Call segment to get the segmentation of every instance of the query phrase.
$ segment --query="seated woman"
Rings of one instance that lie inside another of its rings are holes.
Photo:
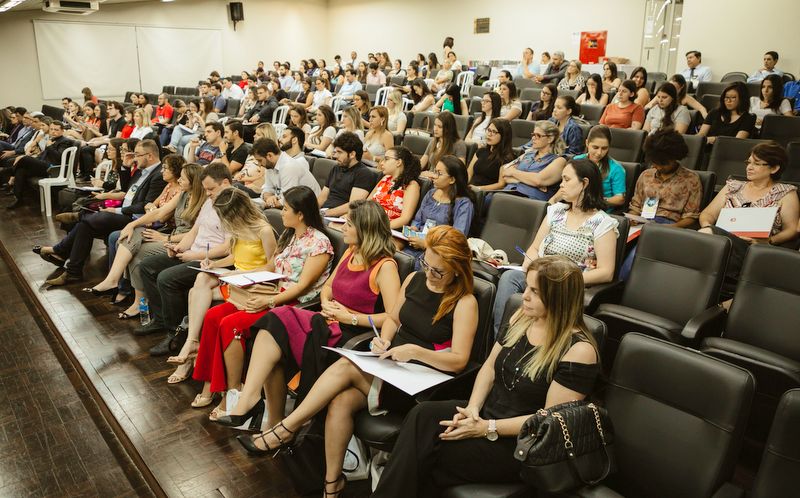
[[[309,110],[313,104],[313,99],[315,93],[312,86],[312,82],[311,78],[302,77],[300,84],[300,92],[294,100],[295,104]]]
[[[442,112],[434,118],[433,137],[420,160],[421,167],[423,171],[421,176],[432,180],[436,175],[432,170],[441,158],[448,155],[454,155],[463,161],[466,161],[466,145],[458,136],[455,120],[452,113],[448,112]]]
[[[353,107],[357,110],[359,115],[361,116],[362,128],[367,126],[369,118],[369,112],[371,108],[370,98],[367,92],[363,90],[358,90],[360,91],[356,91],[353,97]]]
[[[306,137],[304,148],[308,151],[313,152],[318,151],[318,155],[324,156],[327,150],[332,144],[336,136],[336,130],[335,126],[337,122],[335,115],[330,106],[324,105],[316,111],[316,125]]]
[[[561,136],[566,146],[566,154],[578,154],[584,152],[584,145],[583,132],[576,122],[575,118],[581,114],[580,106],[571,95],[562,95],[557,98],[554,107],[552,116],[549,120],[557,125]]]
[[[447,372],[460,372],[467,365],[478,323],[478,304],[472,293],[473,288],[470,252],[464,235],[451,227],[436,227],[428,233],[428,247],[422,260],[425,271],[411,274],[403,283],[399,298],[384,320],[380,338],[373,339],[371,349],[382,357],[404,362],[414,360]],[[251,453],[275,452],[289,445],[295,434],[305,423],[322,410],[327,408],[325,438],[326,452],[326,494],[334,496],[342,492],[345,481],[341,472],[346,448],[352,432],[354,414],[366,408],[376,414],[388,409],[403,411],[413,403],[405,394],[362,371],[347,359],[342,358],[326,370],[315,383],[302,403],[289,415],[266,432],[255,436],[238,436],[238,440]],[[368,400],[367,394],[373,389],[380,392],[379,403]]]
[[[403,146],[391,148],[387,151],[381,166],[384,175],[369,195],[368,199],[376,201],[385,211],[390,221],[390,228],[398,230],[411,222],[419,204],[421,188],[418,179],[420,172],[420,162],[412,152]]]
[[[617,90],[623,82],[618,76],[618,70],[615,62],[607,61],[603,65],[602,91],[607,94],[611,92],[612,89]]]
[[[468,174],[469,184],[475,186],[478,190],[491,191],[501,189],[505,184],[500,178],[500,172],[502,165],[509,163],[514,159],[514,153],[511,146],[513,133],[509,121],[502,118],[492,119],[486,130],[485,145],[478,148],[468,167]]]
[[[676,87],[671,83],[665,82],[659,88],[656,94],[657,105],[648,112],[643,126],[643,130],[651,134],[661,129],[666,129],[670,128],[681,134],[686,133],[691,122],[691,118],[687,109],[679,103]]]
[[[539,121],[551,119],[555,102],[558,97],[558,90],[555,84],[550,83],[541,88],[540,94],[540,100],[534,103],[528,116],[527,119],[533,121]]]
[[[768,115],[778,115],[793,116],[792,108],[788,99],[783,98],[783,90],[784,82],[782,77],[775,74],[770,74],[761,81],[760,97],[750,97],[750,112],[756,116],[756,128],[760,129],[762,125],[764,117]]]
[[[386,310],[393,310],[398,299],[401,284],[396,263],[393,259],[394,248],[387,218],[381,207],[372,201],[358,200],[350,203],[348,216],[342,230],[344,241],[348,246],[340,261],[321,289],[321,313],[285,305],[272,309],[252,327],[256,334],[245,383],[236,406],[231,408],[230,414],[216,419],[222,425],[239,426],[264,406],[260,402],[262,388],[266,386],[269,425],[273,426],[282,420],[286,397],[286,382],[280,379],[290,379],[302,366],[303,352],[308,336],[319,333],[321,325],[328,334],[327,346],[343,343],[364,332],[371,330],[370,320],[379,328],[386,320]],[[228,379],[240,379],[242,374],[242,361],[229,361],[230,354],[226,351],[225,363]],[[240,358],[239,345],[236,352]]]
[[[364,151],[362,159],[367,161],[371,161],[377,164],[383,161],[385,153],[394,146],[394,135],[387,129],[388,113],[387,107],[377,106],[370,109],[369,128],[364,138]]]
[[[706,138],[706,142],[709,146],[714,143],[717,136],[726,136],[745,139],[756,133],[755,125],[756,119],[754,114],[749,113],[748,91],[746,85],[741,82],[735,82],[725,88],[720,98],[720,104],[718,108],[712,110],[706,117],[703,124],[697,134]]]
[[[342,68],[338,64],[334,64],[329,78],[332,88],[335,89],[337,85],[344,81],[344,77],[342,73]]]
[[[575,101],[579,104],[589,104],[593,105],[606,106],[608,102],[608,94],[603,91],[602,82],[598,74],[591,74],[585,83],[585,86],[583,91]]]
[[[392,69],[387,76],[392,77],[402,77],[406,76],[406,71],[402,67],[402,61],[399,59],[395,59],[393,63]]]
[[[407,416],[386,467],[372,496],[376,498],[419,496],[437,496],[446,488],[460,484],[492,482],[512,483],[520,481],[520,462],[513,456],[518,434],[524,422],[538,411],[571,401],[583,399],[591,393],[600,371],[598,346],[584,323],[582,270],[563,256],[545,256],[534,261],[525,273],[517,272],[524,276],[523,303],[510,320],[479,372],[468,400],[424,402],[415,406]],[[330,482],[334,475],[326,473],[326,482]]]
[[[188,106],[187,117],[185,124],[176,124],[171,135],[169,143],[165,148],[174,153],[182,153],[184,149],[192,139],[198,137],[201,130],[203,121],[198,112],[199,108],[198,100],[189,100]]]
[[[312,128],[308,121],[308,115],[305,108],[303,106],[292,104],[289,111],[289,125],[302,129],[307,136],[311,132]]]
[[[415,113],[420,112],[427,112],[432,110],[431,108],[435,103],[435,98],[431,91],[423,79],[417,78],[411,82],[411,90],[410,94],[414,104],[410,111]]]
[[[393,135],[403,135],[407,126],[407,117],[403,110],[404,105],[402,92],[398,90],[394,90],[387,95],[386,106],[388,111],[387,128]]]
[[[563,78],[558,82],[558,90],[573,90],[580,93],[582,90],[585,83],[585,79],[581,73],[581,69],[582,63],[578,60],[571,60],[568,64]]]
[[[601,125],[596,125],[590,131],[586,141],[586,145],[588,153],[574,156],[572,160],[588,159],[599,168],[602,179],[603,198],[608,205],[607,211],[610,212],[624,205],[626,197],[626,172],[622,165],[608,155],[611,144],[611,134],[608,127]],[[561,190],[548,201],[553,204],[562,200]]]
[[[691,95],[687,93],[688,88],[684,77],[680,74],[676,74],[671,77],[669,81],[677,89],[677,101],[688,109],[697,110],[703,118],[706,118],[708,113],[707,109],[697,100]],[[655,96],[648,104],[644,106],[645,111],[649,111],[653,107],[657,105],[658,96]]]
[[[315,112],[321,105],[331,105],[332,94],[326,86],[325,82],[321,78],[316,80],[315,85],[316,91],[313,93],[311,105],[306,109],[310,112]]]
[[[275,252],[276,243],[273,229],[265,219],[263,214],[245,193],[237,189],[228,188],[220,192],[212,205],[219,218],[221,226],[231,239],[229,255],[221,259],[212,261],[207,258],[199,266],[205,270],[224,269],[231,267],[240,272],[264,270],[271,270],[270,262]],[[212,273],[199,272],[194,285],[189,291],[187,339],[178,355],[167,358],[167,363],[180,365],[168,379],[168,384],[181,383],[188,378],[194,362],[192,361],[197,354],[201,329],[213,300],[221,300],[222,296],[219,288],[220,282],[218,276]],[[232,307],[225,309],[232,313],[236,308]]]
[[[475,197],[468,185],[466,169],[461,159],[451,155],[440,158],[434,170],[433,187],[425,195],[417,211],[411,224],[411,228],[416,231],[429,231],[430,226],[447,225],[454,227],[468,237],[475,213]],[[419,257],[426,248],[426,239],[421,237],[409,237],[408,246],[402,251],[414,257]]]
[[[356,106],[351,106],[343,111],[339,129],[336,133],[336,138],[346,132],[354,133],[363,142],[365,138],[362,118]],[[333,157],[334,149],[333,143],[331,143],[326,152],[326,157],[330,158]]]
[[[522,112],[522,106],[518,96],[516,85],[511,81],[505,81],[498,86],[498,92],[501,98],[500,117],[509,121],[519,118]]]
[[[499,94],[495,92],[487,92],[481,98],[481,113],[476,117],[472,126],[464,139],[465,143],[469,143],[486,144],[486,130],[492,120],[499,117],[501,105],[501,98]]]
[[[645,68],[640,66],[635,68],[632,72],[630,79],[635,83],[636,87],[635,97],[633,98],[634,102],[643,107],[650,102],[651,98],[650,91],[646,88],[648,76]]]
[[[237,119],[243,119],[245,114],[253,108],[257,102],[257,98],[255,92],[252,87],[247,87],[244,92],[244,97],[241,101],[239,110],[237,114]]]
[[[275,259],[266,264],[266,269],[284,275],[278,294],[265,293],[249,300],[245,309],[241,310],[229,302],[210,309],[203,320],[194,379],[204,382],[203,390],[192,403],[192,407],[206,407],[213,401],[214,393],[240,387],[243,351],[240,347],[229,347],[235,339],[247,339],[252,327],[263,328],[256,322],[271,310],[284,305],[309,302],[318,295],[331,270],[333,254],[333,248],[325,230],[313,191],[305,186],[292,187],[284,193],[282,216],[285,229],[278,242]],[[226,408],[224,396],[221,404],[211,415],[212,420]],[[238,367],[238,374],[226,377],[226,367],[232,370]],[[281,310],[294,309],[285,305]],[[259,389],[263,383],[263,379],[258,385]],[[256,292],[261,286],[253,288]]]
[[[155,254],[166,254],[164,243],[179,242],[190,230],[206,198],[200,178],[203,168],[196,164],[186,164],[180,170],[178,183],[181,193],[156,209],[148,211],[145,215],[131,222],[123,228],[118,239],[118,247],[110,269],[105,279],[90,289],[83,289],[97,295],[111,292],[116,290],[125,272],[135,291],[134,303],[127,309],[119,314],[119,319],[128,319],[138,317],[138,306],[141,298],[146,297],[138,266],[145,257]],[[165,159],[163,171],[171,170],[170,178],[175,169],[169,165],[176,162],[178,157],[182,163],[183,157],[169,154]],[[162,227],[174,227],[168,234],[153,228],[156,223],[160,223]],[[171,182],[167,174],[164,174],[165,181]]]
[[[614,128],[619,128],[641,130],[645,119],[645,113],[642,107],[634,101],[637,89],[635,83],[631,80],[625,80],[618,88],[614,102],[606,106],[599,123]]]
[[[432,109],[433,112],[438,112],[447,111],[456,115],[467,116],[469,115],[468,108],[466,101],[461,98],[461,89],[459,85],[450,83],[445,90],[442,96]]]
[[[131,134],[131,138],[137,138],[141,140],[146,138],[155,131],[151,128],[147,119],[145,110],[141,109],[137,109],[133,114],[134,129]]]
[[[549,121],[537,121],[532,135],[531,146],[526,153],[509,163],[504,165],[500,177],[504,185],[503,190],[517,193],[536,200],[547,200],[556,193],[563,169],[566,164],[566,160],[563,156],[565,145],[557,126]]]
[[[182,99],[176,99],[173,104],[174,110],[173,119],[162,127],[159,137],[159,141],[162,147],[164,147],[170,143],[172,134],[176,126],[187,124],[189,118],[187,105]]]
[[[602,194],[602,179],[596,164],[586,159],[572,159],[563,170],[560,192],[563,202],[548,206],[546,216],[526,254],[522,270],[527,270],[536,259],[544,256],[558,254],[568,258],[581,269],[586,286],[609,282],[614,278],[616,255],[617,221],[604,211],[607,207]],[[525,273],[518,271],[504,271],[500,279],[494,306],[494,317],[495,333],[498,333],[505,304],[514,293],[522,292],[525,286]]]
[[[727,236],[732,242],[732,252],[728,263],[721,299],[726,300],[733,297],[743,260],[751,244],[761,243],[779,245],[794,241],[797,237],[798,218],[800,218],[800,205],[795,186],[778,182],[788,163],[788,158],[784,149],[774,141],[756,145],[752,150],[746,164],[746,181],[729,179],[714,199],[700,214],[700,232]],[[758,208],[777,207],[778,211],[767,239],[758,239],[742,236],[737,236],[715,225],[723,208],[739,208],[742,207],[754,207]]]

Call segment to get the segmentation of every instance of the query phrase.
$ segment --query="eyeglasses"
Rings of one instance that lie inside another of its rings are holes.
[[[384,161],[389,160],[398,160],[398,158],[393,156],[385,155],[384,157]]]
[[[494,135],[499,133],[499,131],[495,129],[489,128],[487,128],[486,133],[486,135]]]
[[[546,134],[534,133],[533,132],[532,137],[536,139],[541,139],[547,137],[547,135]]]
[[[424,272],[430,272],[435,278],[440,279],[444,277],[449,272],[437,269],[431,266],[424,258],[424,256],[419,256],[418,260]]]
[[[745,166],[753,165],[754,166],[769,167],[770,165],[766,163],[761,163],[753,161],[752,161],[748,159],[744,162]]]
[[[431,172],[434,177],[437,178],[438,178],[442,176],[447,176],[447,174],[448,173],[437,170],[432,170]]]

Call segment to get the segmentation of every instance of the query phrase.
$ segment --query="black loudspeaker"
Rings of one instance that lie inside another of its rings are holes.
[[[232,2],[229,4],[230,16],[231,20],[234,25],[234,31],[237,22],[244,20],[243,6],[242,2]]]

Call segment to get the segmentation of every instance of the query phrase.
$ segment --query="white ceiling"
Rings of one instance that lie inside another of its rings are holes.
[[[28,0],[23,3],[12,9],[12,11],[25,10],[38,10],[42,8],[43,0]],[[154,0],[107,0],[101,3],[100,7],[102,10],[102,4],[109,4],[130,3],[146,1],[156,1]],[[1,4],[3,0],[0,0]],[[85,0],[90,1],[92,0]]]

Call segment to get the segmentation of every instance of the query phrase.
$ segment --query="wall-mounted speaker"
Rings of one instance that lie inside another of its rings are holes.
[[[243,6],[242,2],[232,2],[229,4],[230,18],[234,25],[234,30],[235,30],[237,22],[244,20]]]

